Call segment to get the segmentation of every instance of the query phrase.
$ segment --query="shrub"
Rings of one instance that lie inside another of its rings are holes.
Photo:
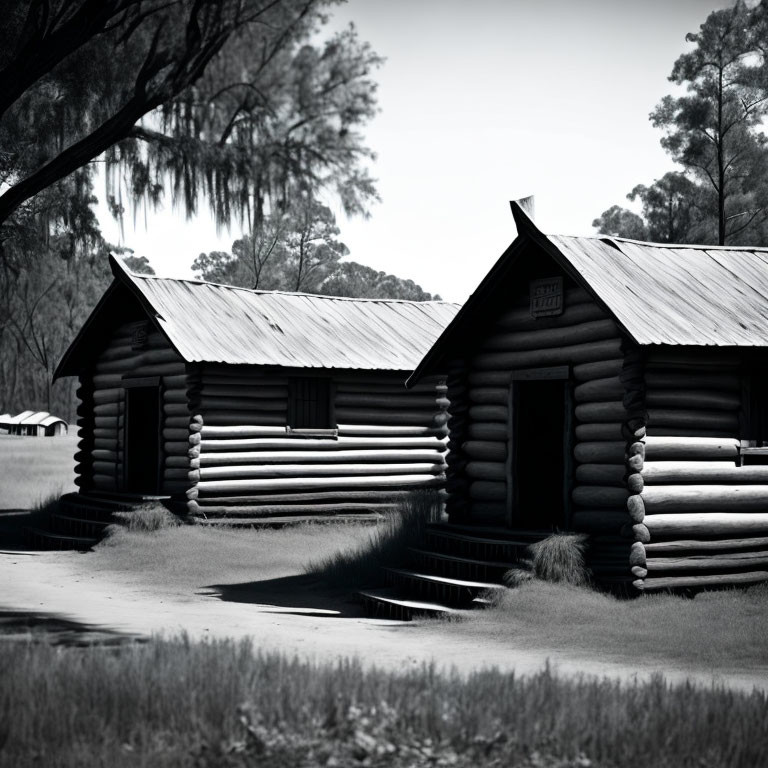
[[[384,583],[383,566],[397,567],[406,565],[409,547],[417,546],[421,542],[426,525],[439,520],[441,506],[438,493],[424,490],[411,493],[398,507],[373,529],[368,540],[350,549],[343,550],[316,562],[309,562],[306,571],[331,583],[347,586],[374,586]]]

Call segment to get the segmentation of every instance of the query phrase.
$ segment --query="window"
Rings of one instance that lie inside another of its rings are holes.
[[[331,429],[335,426],[331,422],[331,391],[329,379],[320,377],[289,378],[288,422],[290,429]]]

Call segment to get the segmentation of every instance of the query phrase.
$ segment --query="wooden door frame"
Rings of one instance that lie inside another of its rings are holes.
[[[573,401],[572,388],[568,385],[571,378],[570,366],[558,366],[515,370],[510,373],[508,389],[507,446],[507,456],[505,464],[506,486],[506,526],[512,529],[518,504],[518,484],[515,479],[517,416],[518,382],[527,381],[559,380],[566,382],[565,391],[563,449],[564,453],[563,508],[566,527],[570,527],[571,511],[570,497],[573,471],[572,444],[573,420]]]
[[[130,417],[129,398],[128,399],[129,390],[140,388],[155,388],[157,393],[158,407],[157,434],[156,433],[158,459],[154,487],[151,495],[161,494],[164,475],[163,471],[165,456],[163,441],[164,417],[163,405],[164,397],[164,390],[162,376],[132,376],[128,374],[121,381],[124,401],[123,438],[124,445],[123,456],[122,489],[127,490],[129,475],[129,466],[131,449],[129,443],[129,434],[127,422]]]

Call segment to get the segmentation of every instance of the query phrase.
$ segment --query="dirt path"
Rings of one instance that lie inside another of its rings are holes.
[[[371,664],[396,669],[433,662],[444,668],[454,667],[463,672],[490,666],[525,674],[537,671],[548,661],[561,674],[609,676],[628,681],[645,679],[659,671],[673,682],[690,678],[701,684],[722,683],[742,690],[768,689],[768,670],[735,670],[717,674],[649,665],[630,666],[617,659],[601,659],[544,648],[535,651],[515,647],[513,638],[478,645],[451,633],[450,625],[436,622],[407,623],[370,619],[361,615],[358,606],[341,595],[331,593],[301,574],[245,585],[221,585],[215,589],[185,591],[159,583],[146,583],[139,574],[115,574],[93,571],[86,555],[68,552],[32,553],[9,551],[0,553],[0,581],[4,586],[0,600],[0,613],[54,617],[81,625],[84,630],[105,630],[137,635],[188,633],[192,637],[252,637],[256,648],[288,652],[323,661],[354,655]]]

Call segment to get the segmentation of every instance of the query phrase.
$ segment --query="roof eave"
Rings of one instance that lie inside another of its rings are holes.
[[[471,317],[477,305],[485,300],[494,291],[499,279],[511,269],[526,243],[532,242],[538,245],[580,286],[584,288],[601,308],[615,320],[622,331],[633,341],[637,342],[633,334],[624,326],[587,281],[574,267],[565,254],[540,231],[518,202],[510,200],[510,205],[518,233],[516,238],[500,257],[432,347],[427,353],[406,382],[406,386],[410,388],[426,375],[434,373],[445,365],[450,344],[459,333],[467,318]]]

